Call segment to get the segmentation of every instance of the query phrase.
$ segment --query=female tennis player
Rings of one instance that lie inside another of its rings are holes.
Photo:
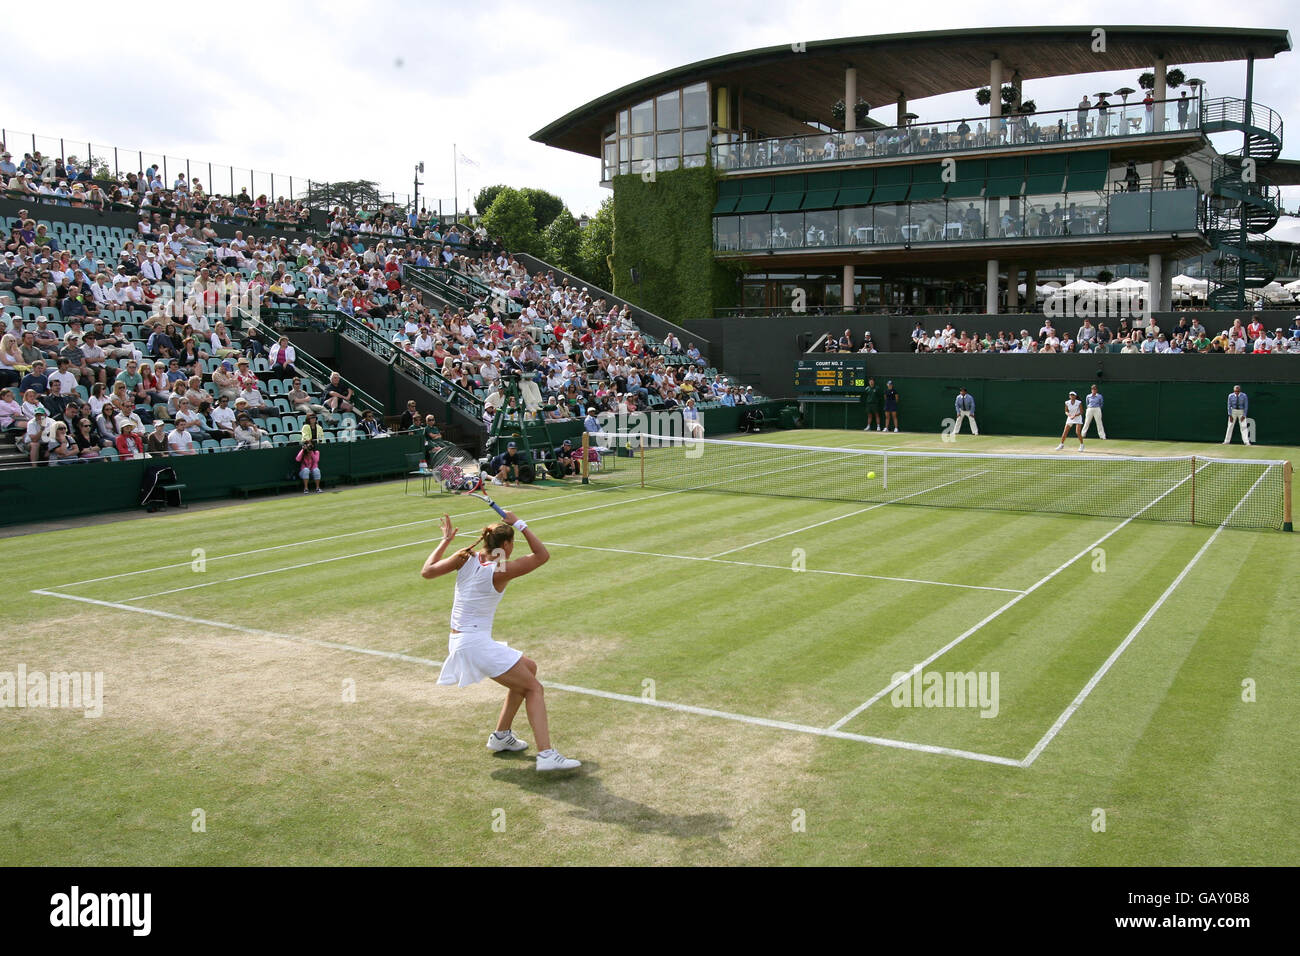
[[[474,544],[444,558],[444,553],[458,532],[447,514],[441,520],[443,539],[424,564],[420,575],[429,580],[455,570],[456,584],[450,623],[449,653],[437,683],[468,686],[488,677],[508,688],[496,728],[487,740],[487,748],[494,751],[523,751],[529,744],[515,737],[510,727],[522,702],[539,748],[535,766],[538,771],[566,770],[579,767],[581,762],[562,756],[551,746],[543,687],[536,678],[537,664],[519,651],[491,638],[494,614],[509,581],[534,571],[549,559],[549,551],[532,530],[512,512],[505,511],[505,522],[486,526]],[[516,530],[522,532],[532,552],[526,556],[511,558]],[[484,548],[476,555],[473,550],[481,541]]]
[[[1082,432],[1082,424],[1083,420],[1082,405],[1075,391],[1070,391],[1065,404],[1065,411],[1067,420],[1059,443],[1056,450],[1062,450],[1066,439],[1072,426],[1079,441],[1078,451],[1084,451],[1084,442]]]

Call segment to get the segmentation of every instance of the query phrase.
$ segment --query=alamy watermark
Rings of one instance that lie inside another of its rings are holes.
[[[999,694],[1000,672],[923,672],[919,667],[907,672],[895,672],[890,683],[895,685],[891,694],[891,703],[898,708],[979,708],[981,718],[995,718],[999,711]]]
[[[25,664],[19,664],[16,671],[0,671],[0,708],[16,708],[81,709],[86,718],[99,718],[103,712],[103,672],[58,672],[28,671]]]

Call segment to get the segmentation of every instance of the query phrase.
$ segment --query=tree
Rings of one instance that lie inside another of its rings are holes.
[[[319,208],[342,206],[352,209],[364,206],[377,206],[380,202],[380,195],[377,188],[378,183],[373,181],[360,180],[331,183],[310,183],[304,198],[308,206]]]
[[[581,232],[578,254],[578,266],[574,273],[591,284],[606,290],[612,290],[613,282],[609,264],[613,251],[614,223],[614,201],[612,195],[603,201],[596,215],[589,220],[587,226]]]
[[[510,251],[534,254],[539,252],[541,243],[536,224],[535,214],[532,204],[522,191],[503,186],[486,212],[482,216],[481,223],[487,233],[497,239]]]
[[[502,184],[495,185],[482,188],[476,196],[474,200],[474,204],[477,214],[481,216],[485,214],[492,204],[493,201],[500,192],[508,187]]]
[[[542,233],[542,237],[545,260],[567,272],[579,274],[580,252],[582,233],[572,215],[567,208],[563,208]]]
[[[537,230],[541,233],[565,208],[563,201],[557,196],[545,190],[533,188],[524,188],[520,190],[533,206]]]

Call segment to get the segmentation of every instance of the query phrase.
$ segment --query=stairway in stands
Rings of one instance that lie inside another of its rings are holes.
[[[1245,141],[1240,149],[1222,155],[1214,164],[1207,236],[1218,254],[1213,281],[1218,284],[1207,296],[1213,309],[1238,310],[1248,307],[1246,291],[1267,286],[1278,274],[1279,253],[1276,244],[1263,235],[1275,226],[1283,208],[1280,188],[1270,183],[1266,167],[1276,161],[1282,149],[1283,122],[1279,115],[1267,107],[1232,97],[1206,101],[1203,106],[1202,127],[1206,133],[1241,132]],[[1251,165],[1245,160],[1253,160],[1253,177],[1247,175]]]

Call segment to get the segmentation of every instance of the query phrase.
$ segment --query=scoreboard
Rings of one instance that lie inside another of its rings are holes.
[[[798,393],[856,393],[866,388],[866,358],[818,358],[798,360],[795,375],[795,388]]]

